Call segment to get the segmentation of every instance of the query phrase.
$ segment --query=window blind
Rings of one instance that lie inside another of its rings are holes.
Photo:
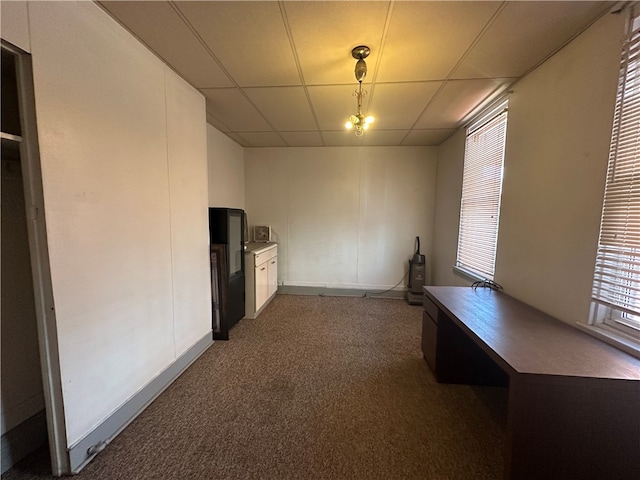
[[[640,329],[640,250],[640,21],[638,16],[631,14],[629,32],[623,46],[611,141],[599,240],[596,262],[592,297],[595,303],[612,308],[608,320],[634,328]]]
[[[456,266],[470,271],[484,278],[493,280],[496,254],[502,184],[507,118],[507,102],[503,102],[490,112],[468,127],[466,140],[457,257]]]

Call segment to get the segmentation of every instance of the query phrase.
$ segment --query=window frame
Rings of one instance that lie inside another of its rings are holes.
[[[454,271],[467,277],[479,280],[494,280],[501,207],[508,113],[508,98],[503,98],[474,119],[466,129],[463,175],[456,255]],[[476,151],[470,146],[475,137],[478,142],[482,138],[485,143]],[[483,229],[482,233],[473,232],[479,226]],[[481,195],[491,195],[487,198],[477,201]],[[500,167],[496,175],[496,167]],[[473,246],[474,242],[480,246]],[[488,214],[492,219],[486,218]]]
[[[610,147],[593,280],[590,310],[587,325],[600,336],[631,353],[640,357],[640,236],[634,230],[640,229],[640,220],[637,216],[638,210],[635,206],[640,200],[640,152],[640,119],[640,15],[640,11],[629,7],[627,29],[622,49],[614,115],[612,126]]]

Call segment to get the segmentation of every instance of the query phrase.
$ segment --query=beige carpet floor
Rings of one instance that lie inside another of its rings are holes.
[[[395,299],[278,295],[257,320],[244,319],[232,329],[229,342],[216,341],[203,355],[75,478],[79,480],[184,479],[498,479],[502,477],[506,413],[506,388],[437,384],[424,361],[420,348],[422,308]],[[3,480],[48,479],[46,453],[30,457],[2,476]]]

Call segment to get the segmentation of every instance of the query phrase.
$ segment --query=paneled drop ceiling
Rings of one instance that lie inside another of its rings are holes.
[[[206,97],[207,121],[244,147],[388,145],[437,145],[451,136],[473,113],[476,108],[507,89],[613,7],[612,2],[542,1],[261,1],[100,1],[100,5]],[[376,121],[361,139],[343,127],[349,115],[356,112],[353,46],[369,45],[368,72],[362,87],[369,93],[364,99],[364,113],[376,116]]]

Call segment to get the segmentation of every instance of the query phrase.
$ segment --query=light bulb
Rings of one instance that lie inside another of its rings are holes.
[[[374,123],[375,120],[373,116],[370,115],[365,118],[365,123],[367,124]]]
[[[362,128],[366,130],[367,129],[369,128],[369,124],[368,123],[364,123],[363,127]]]
[[[353,125],[351,121],[347,121],[345,125],[346,128],[348,129],[352,129],[353,127]]]

